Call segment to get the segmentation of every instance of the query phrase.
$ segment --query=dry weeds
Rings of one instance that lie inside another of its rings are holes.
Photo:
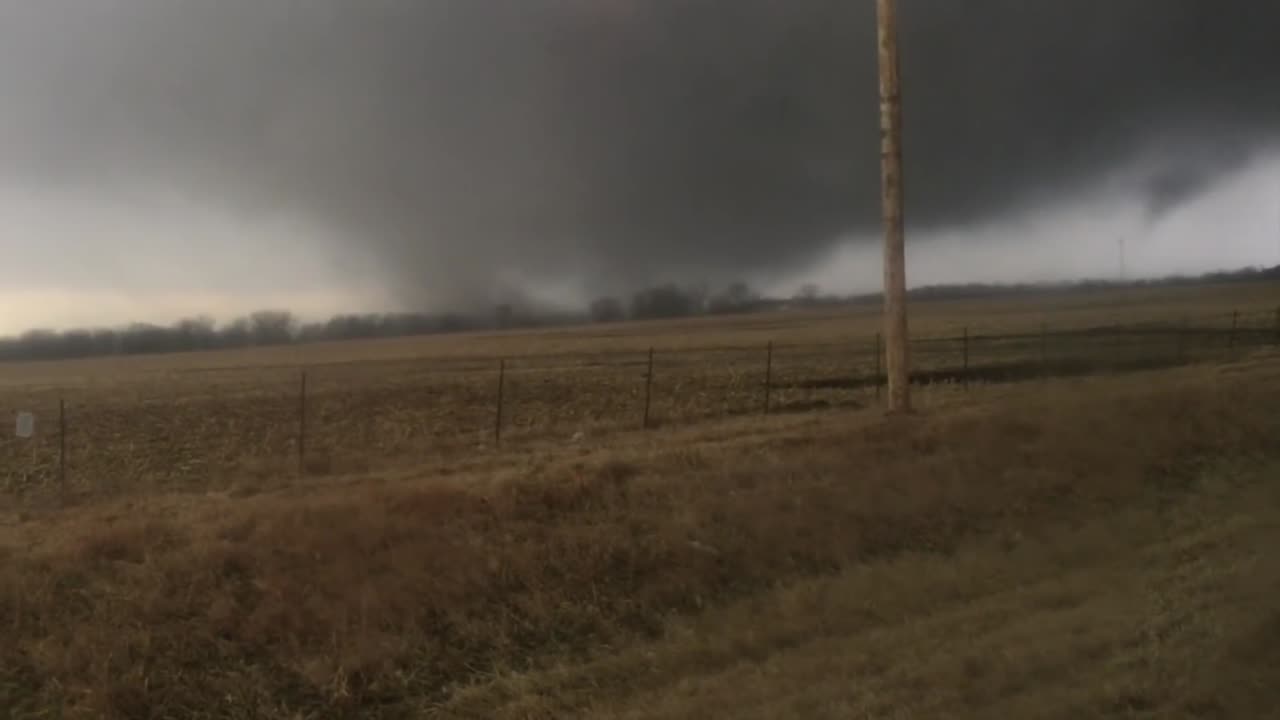
[[[836,609],[853,602],[840,587],[865,567],[897,561],[919,589],[947,582],[947,562],[992,543],[1013,548],[1050,526],[1070,527],[1110,517],[1117,564],[1060,589],[1086,596],[1077,615],[1057,617],[1047,642],[1064,642],[1071,629],[1099,621],[1098,642],[1136,618],[1125,586],[1108,586],[1118,572],[1146,570],[1146,546],[1165,564],[1200,551],[1194,543],[1169,549],[1122,525],[1128,512],[1169,514],[1204,492],[1200,483],[1212,474],[1235,476],[1278,459],[1280,379],[1273,357],[1244,365],[1013,387],[946,404],[915,418],[888,424],[874,411],[727,421],[663,433],[620,435],[607,443],[506,452],[437,472],[289,488],[252,497],[161,495],[107,501],[33,518],[5,531],[0,570],[0,705],[13,717],[377,717],[555,717],[575,711],[642,717],[620,704],[634,691],[646,706],[644,676],[623,683],[589,669],[647,643],[676,643],[688,623],[744,618],[723,628],[763,663],[772,654],[798,684],[815,658],[840,647],[778,637],[741,614],[744,602],[773,603],[763,617],[818,629],[833,621],[846,633],[853,627],[809,601],[778,600],[826,579]],[[953,624],[891,627],[914,607],[932,608],[928,593],[868,617],[869,625],[888,624],[870,669],[849,661],[838,667],[828,688],[875,669],[886,694],[837,698],[864,704],[827,707],[827,717],[891,711],[927,716],[1009,697],[1014,710],[1057,672],[1104,679],[1085,650],[1045,659],[1041,673],[997,682],[1015,660],[983,659],[990,653],[1031,654],[1033,628],[1018,624],[1017,605],[961,627],[985,651],[965,654],[947,645]],[[1055,556],[1039,553],[992,564],[987,574],[1044,579]],[[538,693],[540,674],[555,666],[588,668],[581,682],[598,690]],[[757,718],[823,716],[800,689],[754,711]],[[1141,713],[1142,689],[1118,685],[1098,714]],[[708,694],[743,685],[712,653],[706,656]],[[1101,549],[1058,547],[1067,569],[1089,567]],[[1178,661],[1215,638],[1174,638]],[[1138,583],[1181,577],[1177,564],[1152,568]],[[1133,661],[1145,673],[1163,672],[1164,657],[1138,654]],[[983,681],[969,706],[961,670]],[[946,659],[921,656],[931,642],[953,649]],[[942,694],[929,704],[920,698],[934,681]],[[1140,677],[1119,665],[1116,678]]]

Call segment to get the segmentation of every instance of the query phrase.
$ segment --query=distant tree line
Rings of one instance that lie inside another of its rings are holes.
[[[116,329],[32,330],[17,337],[0,339],[0,361],[69,359],[108,355],[136,355],[258,347],[295,343],[395,337],[481,329],[483,325],[474,319],[459,315],[383,314],[341,315],[320,323],[301,323],[291,312],[268,310],[251,314],[220,325],[208,317],[185,319],[170,325],[139,323]]]
[[[644,289],[632,295],[628,304],[615,297],[598,298],[590,306],[590,317],[597,322],[615,322],[627,319],[640,320],[671,319],[706,314],[731,314],[757,312],[778,307],[782,301],[766,298],[747,283],[739,281],[732,283],[722,290],[712,293],[704,286],[684,286],[668,283]]]
[[[1280,281],[1280,266],[1268,268],[1251,267],[1239,270],[1215,272],[1192,276],[1177,276],[1132,280],[1084,280],[1054,283],[993,284],[979,283],[926,286],[911,289],[908,295],[914,300],[952,300],[1009,298],[1083,294],[1117,288],[1151,288]],[[873,293],[848,298],[853,303],[880,303],[881,293]]]
[[[544,327],[589,321],[616,322],[631,319],[676,318],[708,313],[750,312],[764,309],[772,303],[740,281],[715,294],[698,287],[686,288],[672,284],[659,285],[634,294],[628,303],[610,297],[593,302],[586,313],[558,313],[538,310],[515,303],[497,304],[492,315],[394,313],[390,314],[342,314],[322,322],[305,323],[286,310],[264,310],[220,324],[210,317],[188,318],[169,325],[137,323],[120,328],[80,329],[60,331],[38,328],[10,338],[0,339],[0,362],[67,359],[114,355],[136,355],[234,349],[304,343],[400,337],[483,330]]]
[[[628,300],[609,296],[594,300],[584,313],[541,312],[515,304],[499,304],[491,317],[459,314],[342,314],[322,322],[304,323],[287,311],[263,310],[220,325],[208,317],[188,318],[169,325],[138,323],[115,329],[31,330],[17,337],[0,339],[0,362],[67,359],[114,355],[136,355],[245,348],[289,344],[400,337],[483,330],[565,325],[590,321],[608,323],[635,320],[673,319],[701,315],[750,313],[786,309],[879,302],[880,294],[845,296],[823,294],[816,285],[805,285],[790,299],[768,298],[744,282],[735,282],[713,293],[704,286],[657,285],[632,294]],[[1089,281],[1055,284],[996,285],[992,284],[942,285],[912,289],[911,296],[918,299],[948,300],[1081,293],[1116,287],[1152,287],[1268,281],[1280,281],[1280,266],[1267,269],[1255,268],[1190,277],[1177,277],[1131,282]]]

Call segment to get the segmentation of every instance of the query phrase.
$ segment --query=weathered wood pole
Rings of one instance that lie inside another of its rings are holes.
[[[888,412],[905,413],[911,410],[909,378],[909,344],[906,298],[905,247],[902,155],[902,112],[896,0],[877,0],[882,172],[882,215],[884,230],[884,326],[886,346],[888,396]]]

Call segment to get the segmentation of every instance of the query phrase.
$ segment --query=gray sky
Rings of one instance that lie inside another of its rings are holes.
[[[877,278],[878,145],[873,0],[39,0],[0,0],[0,332],[29,326],[161,320],[202,312],[223,316],[264,306],[287,306],[309,315],[361,309],[470,309],[517,285],[566,302],[655,281],[748,279],[782,290],[814,277],[833,289],[871,289]],[[1280,84],[1280,4],[1258,0],[902,0],[912,282],[1041,279],[1113,273],[1118,235],[1129,237],[1134,272],[1157,273],[1280,262]]]

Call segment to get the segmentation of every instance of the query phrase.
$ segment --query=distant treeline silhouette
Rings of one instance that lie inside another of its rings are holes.
[[[615,297],[598,298],[583,312],[545,312],[503,303],[490,315],[400,313],[339,315],[323,322],[304,323],[288,311],[265,310],[221,324],[208,317],[186,319],[170,325],[139,323],[114,329],[31,330],[17,337],[0,339],[0,362],[71,359],[99,356],[155,354],[243,348],[306,343],[415,336],[485,330],[561,326],[589,322],[668,319],[714,314],[735,314],[823,306],[879,303],[879,293],[845,296],[823,294],[815,285],[806,285],[793,298],[768,298],[742,282],[737,282],[713,294],[702,286],[658,285],[633,294],[627,302]],[[1085,293],[1117,287],[1159,287],[1268,281],[1280,281],[1280,266],[1201,275],[1126,282],[1110,281],[1085,281],[1055,284],[975,284],[930,286],[911,290],[911,297],[923,300],[953,300]]]
[[[913,299],[928,300],[952,300],[1031,296],[1043,296],[1081,294],[1116,288],[1155,288],[1274,281],[1280,281],[1280,266],[1266,268],[1255,267],[1232,271],[1222,271],[1193,276],[1173,276],[1157,278],[1120,281],[1116,280],[1087,280],[1057,283],[989,284],[961,284],[926,286],[912,289],[909,294]],[[879,302],[881,295],[876,293],[858,296],[853,300],[861,302]]]
[[[482,329],[483,325],[474,319],[459,315],[389,314],[341,315],[320,323],[301,323],[290,311],[259,311],[222,325],[207,317],[186,319],[167,326],[142,323],[111,329],[82,329],[63,331],[31,330],[18,337],[0,340],[0,361],[69,359],[109,355],[135,355],[244,348],[310,342],[396,337]]]

